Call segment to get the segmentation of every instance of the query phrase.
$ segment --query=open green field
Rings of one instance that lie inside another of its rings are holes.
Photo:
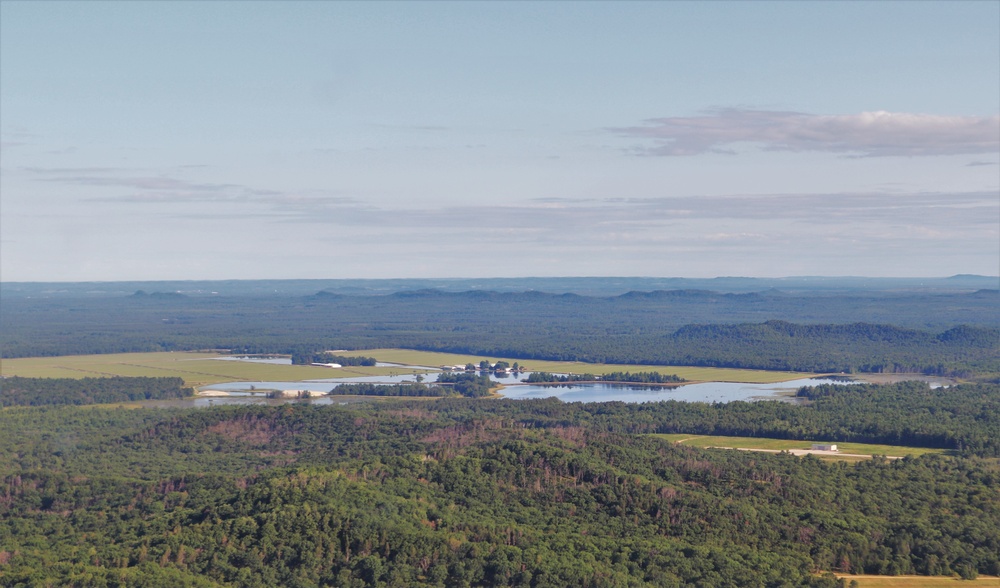
[[[720,436],[708,436],[685,434],[656,434],[652,436],[669,441],[702,448],[721,447],[757,450],[780,451],[798,449],[810,449],[811,443],[820,441]],[[910,456],[915,457],[930,453],[946,454],[948,450],[927,448],[857,443],[838,443],[838,451],[844,454],[879,455],[902,457]],[[840,461],[841,456],[830,455],[817,456]],[[850,456],[842,456],[847,460],[851,460]]]
[[[405,373],[415,371],[410,368],[390,367],[366,367],[326,368],[314,366],[298,366],[212,360],[220,354],[200,352],[157,352],[5,359],[0,364],[0,374],[7,376],[69,378],[122,376],[174,376],[183,378],[188,386],[200,386],[233,381],[291,381]],[[482,360],[518,362],[528,370],[564,373],[591,373],[597,375],[618,371],[653,371],[664,374],[674,374],[691,381],[770,383],[807,377],[813,374],[716,368],[599,364],[527,360],[440,353],[398,349],[375,349],[344,352],[348,355],[374,357],[383,362],[429,366],[477,364]]]
[[[993,576],[989,577],[981,576],[975,580],[964,580],[954,577],[900,576],[843,575],[837,573],[837,578],[845,578],[849,584],[852,580],[857,581],[859,588],[932,588],[956,586],[967,587],[1000,587],[1000,577]]]
[[[298,366],[215,360],[219,353],[181,352],[159,352],[155,353],[139,353],[4,359],[0,365],[0,373],[5,376],[68,378],[123,376],[153,376],[182,377],[188,386],[202,386],[229,381],[298,381],[303,380],[391,374],[413,371],[390,367],[370,367],[352,366],[344,368],[329,368],[314,366]]]

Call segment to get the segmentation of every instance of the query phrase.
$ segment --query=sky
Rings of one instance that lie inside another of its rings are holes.
[[[265,2],[76,2],[0,0],[0,281],[577,276],[717,277],[850,276],[920,277],[1000,273],[1000,1],[901,2]]]

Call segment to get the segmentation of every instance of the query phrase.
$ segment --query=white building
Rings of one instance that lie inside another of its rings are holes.
[[[813,443],[811,447],[812,450],[823,451],[838,451],[838,446],[835,444],[831,444]]]

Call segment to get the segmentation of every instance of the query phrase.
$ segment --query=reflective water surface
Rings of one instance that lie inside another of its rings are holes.
[[[602,402],[617,401],[633,403],[672,400],[688,402],[721,402],[767,400],[795,401],[794,394],[800,387],[827,384],[847,385],[874,381],[882,383],[918,379],[926,381],[934,388],[949,385],[939,379],[902,374],[891,374],[854,378],[842,376],[807,378],[777,383],[763,384],[712,382],[658,386],[615,383],[575,383],[542,385],[521,383],[531,372],[521,372],[517,374],[490,374],[491,379],[505,386],[498,393],[508,399],[524,399],[556,397],[565,402]],[[338,385],[348,383],[381,383],[385,384],[415,382],[419,377],[426,383],[436,382],[440,371],[437,367],[379,363],[383,367],[398,367],[402,370],[437,370],[419,376],[415,373],[293,381],[232,382],[215,384],[203,387],[201,391],[216,391],[219,396],[201,396],[185,399],[141,402],[142,406],[165,407],[204,407],[249,404],[276,405],[299,403],[315,405],[343,404],[368,401],[375,397],[358,397],[340,396],[305,399],[267,399],[267,392],[274,390],[307,390],[333,394]],[[290,362],[287,358],[261,357],[257,356],[235,357],[218,359],[239,361]]]
[[[831,383],[843,384],[858,383],[852,380],[821,378],[810,378],[770,384],[753,384],[718,382],[699,383],[673,386],[648,386],[608,383],[567,384],[553,385],[522,385],[505,387],[500,392],[504,397],[518,399],[556,397],[565,402],[605,402],[609,401],[642,402],[673,400],[692,402],[724,402],[769,399],[782,399],[789,400],[799,387]]]
[[[849,384],[858,382],[853,380],[822,378],[802,379],[772,384],[748,384],[717,382],[664,386],[650,386],[608,383],[586,383],[539,385],[517,384],[525,375],[521,374],[518,379],[509,376],[492,378],[505,384],[499,393],[506,398],[521,399],[556,397],[565,402],[597,402],[618,401],[634,403],[673,400],[696,402],[721,402],[761,400],[767,399],[791,401],[796,390],[802,386],[813,386],[826,383]],[[275,405],[294,403],[321,405],[366,401],[374,397],[353,398],[342,396],[307,399],[270,399],[265,396],[267,390],[311,390],[325,392],[335,391],[336,386],[342,383],[367,382],[384,383],[413,382],[414,375],[382,376],[290,382],[234,382],[210,385],[204,388],[227,393],[223,396],[199,397],[175,400],[143,402],[144,406],[173,407],[203,407],[242,404],[256,404]],[[426,382],[436,380],[436,374],[427,374]]]

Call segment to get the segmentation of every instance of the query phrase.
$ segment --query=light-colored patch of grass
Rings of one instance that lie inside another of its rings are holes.
[[[1000,577],[994,576],[981,576],[975,580],[962,580],[956,577],[897,576],[846,575],[837,574],[837,577],[846,579],[848,584],[853,580],[857,581],[859,588],[930,588],[954,586],[959,587],[987,587],[1000,587]]]
[[[180,352],[162,352],[158,353],[139,353],[6,359],[0,365],[0,372],[5,376],[72,378],[120,376],[158,376],[182,378],[187,386],[199,386],[232,381],[289,381],[410,373],[414,370],[388,367],[369,367],[351,366],[343,368],[329,368],[314,366],[299,366],[213,360],[220,354],[212,353]]]
[[[797,449],[810,449],[812,443],[820,441],[720,436],[706,436],[686,434],[658,434],[653,436],[675,443],[705,448],[713,447],[741,448],[779,451]],[[897,456],[901,457],[910,456],[915,457],[930,453],[946,454],[948,450],[927,448],[887,445],[855,443],[841,443],[837,443],[839,452],[844,454]],[[851,458],[850,456],[824,455],[824,458],[840,460],[854,461],[865,458]]]

